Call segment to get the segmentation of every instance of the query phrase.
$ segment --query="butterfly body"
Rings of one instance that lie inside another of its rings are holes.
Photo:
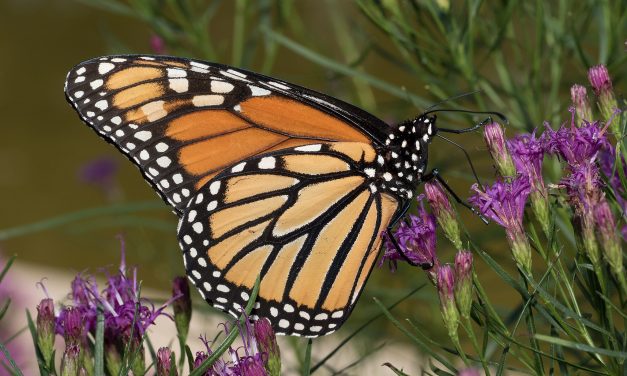
[[[268,317],[278,333],[313,337],[333,332],[347,319],[374,265],[381,243],[380,234],[403,214],[426,169],[428,144],[435,133],[435,117],[424,116],[392,127],[362,110],[331,97],[268,77],[222,65],[171,57],[131,56],[107,56],[81,63],[68,74],[65,90],[67,98],[85,122],[138,166],[146,179],[173,209],[179,217],[178,235],[188,276],[205,300],[217,308],[237,316],[248,301],[255,279],[261,275],[260,293],[252,315]]]

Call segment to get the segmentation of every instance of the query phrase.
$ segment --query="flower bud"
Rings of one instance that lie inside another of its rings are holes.
[[[74,344],[70,344],[72,345],[67,346],[63,355],[61,366],[61,376],[77,376],[81,368],[79,360],[80,356],[80,347]]]
[[[455,299],[461,316],[467,319],[469,318],[472,306],[472,288],[473,284],[472,279],[472,269],[473,257],[471,252],[467,251],[459,251],[455,257],[455,276],[456,280],[455,287]]]
[[[598,104],[602,114],[603,118],[606,122],[610,120],[615,110],[618,106],[613,92],[611,78],[610,80],[608,69],[603,65],[599,65],[590,68],[588,72],[588,77],[591,84],[598,99]],[[613,122],[616,126],[613,130],[617,135],[620,130],[617,122]]]
[[[448,331],[449,336],[453,339],[457,339],[457,330],[459,322],[459,314],[455,302],[454,290],[455,288],[455,279],[453,270],[450,265],[441,265],[437,272],[437,286],[440,299],[441,312],[443,320]]]
[[[571,87],[571,99],[575,107],[578,119],[578,123],[580,124],[584,121],[592,121],[592,110],[589,103],[587,96],[587,92],[585,87],[581,85],[576,84]]]
[[[269,376],[277,376],[281,374],[281,360],[279,347],[277,343],[275,334],[269,321],[265,318],[262,317],[254,323],[254,337],[256,338],[259,351],[266,354],[265,366]]]
[[[437,220],[447,237],[458,250],[461,249],[462,245],[458,223],[456,219],[456,214],[451,205],[446,194],[443,189],[440,183],[435,181],[425,183],[425,193],[426,195],[432,210]]]
[[[185,343],[189,330],[189,325],[192,313],[192,307],[189,286],[187,278],[178,276],[173,281],[173,292],[172,292],[174,299],[172,304],[174,313],[174,319],[178,335],[182,342]]]
[[[166,347],[163,347],[158,350],[157,355],[157,376],[163,376],[178,375],[176,367],[172,370],[172,353],[170,349]]]
[[[516,170],[513,162],[506,145],[504,135],[504,131],[500,124],[495,122],[487,124],[484,128],[484,139],[495,163],[498,171],[503,177],[516,176]]]
[[[602,200],[594,209],[594,215],[600,242],[603,248],[603,256],[610,266],[610,269],[623,288],[627,288],[623,266],[623,253],[617,227],[610,206],[606,200]]]
[[[55,325],[54,304],[52,299],[46,298],[41,301],[37,308],[37,317],[36,321],[37,331],[37,344],[47,366],[50,364],[54,350],[55,334]]]

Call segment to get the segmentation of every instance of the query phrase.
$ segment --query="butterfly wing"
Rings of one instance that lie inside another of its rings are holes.
[[[374,165],[376,151],[367,143],[337,142],[313,144],[275,151],[245,160],[216,175],[199,190],[180,220],[179,237],[189,277],[210,304],[237,317],[248,300],[257,276],[261,276],[260,291],[253,315],[267,317],[278,333],[313,337],[333,332],[347,319],[375,262],[381,243],[380,233],[386,228],[399,207],[398,199],[375,190],[363,170]]]
[[[387,124],[351,105],[325,95],[271,78],[222,65],[172,57],[154,56],[108,56],[81,63],[69,72],[65,87],[66,96],[84,121],[108,141],[116,146],[139,167],[146,179],[180,216],[190,199],[203,186],[225,168],[245,159],[274,150],[309,144],[316,141],[335,142],[360,142],[370,144],[381,144]]]

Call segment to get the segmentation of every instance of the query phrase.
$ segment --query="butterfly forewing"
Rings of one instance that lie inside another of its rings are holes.
[[[327,141],[350,141],[373,143],[369,134],[378,128],[363,120],[368,114],[340,101],[266,77],[216,64],[203,63],[179,58],[135,56],[111,56],[88,61],[77,66],[68,75],[66,83],[66,96],[85,121],[107,140],[115,145],[136,164],[153,187],[180,213],[197,190],[223,169],[243,159],[269,151],[309,144],[314,140]]]
[[[189,276],[206,300],[217,308],[237,316],[246,304],[256,278],[261,275],[260,293],[253,315],[268,317],[278,333],[294,335],[317,336],[333,332],[349,315],[376,260],[381,239],[379,235],[387,226],[399,203],[392,197],[372,190],[359,166],[373,164],[375,152],[367,143],[328,143],[301,146],[269,153],[240,162],[216,176],[200,189],[181,219],[179,235]]]

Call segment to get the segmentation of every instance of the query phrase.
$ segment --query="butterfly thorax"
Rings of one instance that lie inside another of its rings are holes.
[[[378,189],[406,199],[412,198],[414,192],[422,180],[427,165],[428,145],[437,131],[435,124],[436,116],[420,116],[415,119],[403,122],[392,128],[385,141],[385,146],[378,149],[374,175],[377,179],[375,184]]]

